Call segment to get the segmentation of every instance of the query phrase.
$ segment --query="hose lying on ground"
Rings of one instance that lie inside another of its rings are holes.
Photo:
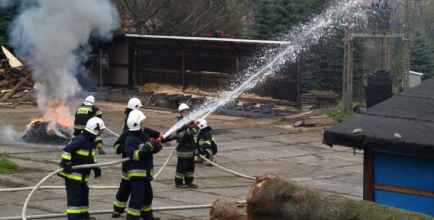
[[[226,171],[241,177],[249,179],[256,180],[256,178],[254,177],[245,175],[228,169],[221,166],[209,160],[204,156],[200,154],[199,155],[200,157],[209,163],[222,169]]]
[[[177,210],[194,209],[211,208],[213,204],[206,204],[204,205],[199,205],[183,206],[163,207],[153,207],[153,211],[164,211]],[[27,216],[28,219],[45,219],[49,218],[66,217],[68,213],[63,213],[61,214],[53,214],[33,215]],[[106,214],[113,213],[113,210],[99,210],[97,211],[91,211],[88,213],[93,214]],[[10,217],[0,217],[0,220],[20,220],[23,218],[19,216],[12,216]],[[242,203],[243,204],[247,202],[244,200],[242,201],[238,201],[238,203]]]
[[[57,174],[63,170],[64,169],[59,169],[51,173],[41,180],[32,190],[29,194],[25,201],[23,206],[22,217],[23,220],[26,220],[26,216],[25,216],[28,203],[33,194],[42,184],[53,176]],[[93,168],[107,166],[125,162],[131,159],[129,158],[124,158],[124,159],[116,161],[105,163],[95,164],[91,164],[75,166],[71,167],[74,169],[80,169]]]

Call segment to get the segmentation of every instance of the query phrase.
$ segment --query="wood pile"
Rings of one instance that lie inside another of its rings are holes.
[[[29,104],[36,105],[36,100],[34,94],[34,82],[31,76],[31,71],[23,67],[24,66],[13,68],[11,67],[8,59],[2,59],[0,62],[0,107],[14,108],[18,105],[23,104]]]

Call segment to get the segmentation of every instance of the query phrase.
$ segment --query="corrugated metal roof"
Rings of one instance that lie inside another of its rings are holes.
[[[135,46],[141,48],[159,50],[157,49],[176,50],[187,50],[206,51],[247,53],[252,52],[265,47],[278,47],[290,44],[292,42],[278,41],[256,40],[243,39],[223,38],[197,37],[169,36],[151,35],[125,34],[124,37]]]

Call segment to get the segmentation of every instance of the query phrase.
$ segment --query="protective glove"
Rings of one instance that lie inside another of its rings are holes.
[[[68,173],[72,173],[72,166],[71,162],[67,162],[69,163],[62,163],[59,165],[62,169],[63,167],[63,172]]]
[[[102,177],[101,176],[101,169],[99,168],[93,168],[94,174],[94,178]]]
[[[106,154],[106,153],[103,149],[99,148],[98,151],[99,154]]]
[[[155,154],[161,151],[163,148],[162,144],[158,143],[156,147],[154,149],[153,154]]]
[[[191,120],[193,121],[191,121],[188,123],[188,127],[193,127],[193,126],[195,122],[196,121]]]
[[[147,142],[146,144],[140,144],[139,146],[139,150],[142,155],[144,155],[149,152],[149,149],[150,151],[148,144],[147,146]]]
[[[100,154],[105,154],[105,151],[101,148],[103,148],[103,144],[102,143],[98,143],[97,146],[99,155]]]
[[[154,152],[158,144],[159,144],[155,139],[151,138],[146,142],[146,145],[150,148],[148,149],[152,152]]]
[[[116,150],[116,154],[123,154],[121,153],[125,152],[125,148],[123,144],[120,144],[116,147],[115,145]]]

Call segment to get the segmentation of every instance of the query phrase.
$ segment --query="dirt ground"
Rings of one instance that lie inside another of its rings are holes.
[[[324,128],[294,128],[290,125],[277,119],[257,119],[218,115],[210,115],[207,120],[217,141],[219,151],[216,156],[217,163],[224,167],[249,176],[258,176],[266,174],[282,175],[292,180],[316,189],[357,199],[362,199],[362,152],[354,153],[352,149],[341,147],[329,147],[321,144]],[[211,204],[218,199],[224,199],[230,201],[246,200],[248,192],[254,181],[234,175],[218,168],[204,164],[196,164],[195,183],[199,185],[199,189],[179,189],[174,187],[174,176],[177,159],[175,155],[169,161],[168,165],[153,182],[155,214],[164,219],[209,219],[209,208],[173,210],[161,210],[165,207],[185,206]],[[56,169],[61,156],[62,145],[41,145],[23,142],[19,138],[24,134],[27,124],[34,118],[40,116],[39,108],[30,106],[21,106],[17,109],[0,109],[0,156],[8,158],[21,166],[19,173],[8,175],[0,175],[0,189],[19,187],[34,186],[47,175]],[[114,186],[110,189],[91,189],[90,198],[91,211],[102,211],[94,215],[99,219],[110,219],[116,188],[120,181],[120,164],[103,168],[102,177],[97,179],[90,178],[89,186]],[[66,197],[64,189],[44,189],[36,192],[30,200],[26,215],[58,214],[66,211]],[[5,192],[0,191],[0,220],[8,216],[21,216],[24,202],[30,191]],[[122,128],[126,103],[116,103],[97,100],[95,104],[101,108],[106,126],[111,130],[119,134]],[[142,109],[146,116],[146,125],[154,129],[165,132],[175,123],[177,114],[169,111]],[[105,131],[103,139],[107,155],[97,155],[99,163],[111,162],[121,158],[113,152],[112,146],[117,137]],[[154,156],[155,172],[157,172],[167,159],[171,151],[167,149]],[[43,186],[64,186],[62,178],[54,176],[46,182]],[[81,103],[82,99],[75,99],[69,106],[72,113]],[[167,143],[164,147],[174,147],[176,143]],[[123,214],[120,219],[126,219]],[[64,217],[52,219],[66,219]]]

